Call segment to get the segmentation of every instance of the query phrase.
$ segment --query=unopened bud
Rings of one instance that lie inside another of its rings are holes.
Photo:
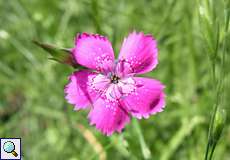
[[[75,68],[79,66],[75,61],[71,53],[71,49],[59,48],[59,47],[48,44],[42,43],[34,40],[33,43],[42,48],[49,53],[52,57],[50,59],[54,60],[58,62],[73,66]]]
[[[226,113],[224,109],[217,109],[216,115],[214,121],[213,128],[212,141],[215,143],[217,143],[220,138],[222,131],[223,131],[226,120]]]

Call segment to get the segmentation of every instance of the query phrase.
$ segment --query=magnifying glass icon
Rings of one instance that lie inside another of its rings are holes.
[[[5,152],[13,154],[16,158],[18,155],[15,150],[15,146],[13,142],[9,141],[5,142],[3,145],[3,149]]]

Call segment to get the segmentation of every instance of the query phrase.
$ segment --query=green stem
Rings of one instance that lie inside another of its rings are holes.
[[[208,139],[208,143],[206,148],[205,159],[206,160],[211,160],[213,156],[214,151],[218,140],[214,141],[212,140],[216,137],[212,137],[214,136],[214,132],[213,128],[219,103],[221,102],[221,96],[223,92],[224,85],[223,80],[225,76],[225,67],[224,69],[225,64],[226,44],[227,38],[225,38],[223,42],[223,47],[222,49],[223,51],[221,59],[221,69],[220,73],[219,78],[220,77],[218,81],[216,80],[218,77],[216,77],[215,73],[215,69],[216,63],[217,62],[213,61],[213,78],[214,86],[217,82],[216,93],[217,91],[216,98],[216,103],[215,103],[209,128]],[[225,25],[224,29],[225,35],[227,35],[229,19],[229,12],[227,7],[227,12]],[[219,43],[219,33],[218,33],[216,39],[217,37],[215,52],[216,52],[215,55],[217,55]],[[219,32],[219,24],[218,26],[218,30],[217,32]],[[210,152],[210,147],[212,147],[211,150]],[[214,59],[215,61],[215,58]]]
[[[91,5],[92,11],[91,15],[92,13],[92,19],[96,29],[96,32],[100,34],[103,34],[101,27],[101,22],[100,18],[101,20],[99,9],[98,1],[96,0],[92,0]]]
[[[137,120],[138,119],[134,119],[133,121],[134,127],[138,136],[140,142],[142,154],[143,154],[144,159],[148,159],[151,158],[151,153],[145,141],[142,133],[141,128]]]

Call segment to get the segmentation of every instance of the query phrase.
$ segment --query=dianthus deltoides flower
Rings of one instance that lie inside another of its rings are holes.
[[[158,63],[158,51],[156,42],[151,35],[145,35],[142,33],[133,32],[126,38],[124,40],[117,60],[115,60],[113,49],[110,42],[106,37],[96,34],[90,34],[86,33],[78,34],[75,40],[75,46],[71,52],[76,62],[89,69],[75,71],[69,78],[69,83],[66,85],[65,90],[66,98],[69,103],[74,105],[76,110],[91,108],[88,117],[91,125],[95,125],[103,134],[110,135],[116,131],[121,132],[125,125],[130,122],[130,117],[133,116],[139,119],[143,117],[147,118],[151,115],[162,111],[165,105],[164,85],[157,80],[149,78],[135,77],[137,75],[149,72],[155,68]]]

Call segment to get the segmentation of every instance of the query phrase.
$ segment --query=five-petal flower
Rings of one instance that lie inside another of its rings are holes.
[[[112,45],[106,37],[96,34],[92,34],[84,33],[77,35],[75,42],[75,46],[72,50],[72,53],[77,63],[88,68],[87,70],[80,70],[73,73],[69,78],[69,84],[67,84],[65,88],[66,98],[69,103],[75,105],[75,110],[84,109],[90,106],[90,112],[88,116],[91,125],[95,125],[98,130],[107,135],[111,135],[114,131],[121,132],[124,127],[130,120],[130,115],[139,118],[147,118],[152,114],[162,111],[165,105],[165,95],[163,91],[164,85],[157,80],[149,78],[135,77],[135,75],[146,73],[154,69],[158,62],[158,51],[156,42],[151,35],[144,35],[141,31],[141,33],[132,32],[128,37],[124,39],[118,59],[115,61]]]

